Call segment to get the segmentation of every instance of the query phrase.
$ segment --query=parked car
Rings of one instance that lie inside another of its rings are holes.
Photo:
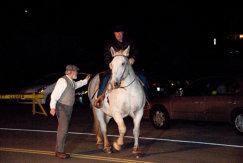
[[[49,108],[50,99],[52,91],[53,91],[55,86],[58,79],[64,75],[64,73],[51,73],[36,81],[31,85],[24,88],[20,90],[20,94],[34,94],[32,93],[39,94],[43,94],[44,96],[44,98],[39,100],[41,104],[45,104],[47,108],[48,106]],[[87,85],[76,90],[75,103],[76,104],[80,104],[84,105],[89,104],[89,101],[87,95]],[[19,103],[28,104],[32,104],[32,100],[24,99],[18,101]],[[78,75],[78,79],[74,81],[84,79],[87,74],[85,73],[79,73]]]
[[[151,99],[159,97],[169,96],[174,93],[178,90],[181,90],[184,86],[189,84],[189,80],[163,80],[159,79],[161,80],[153,80],[149,82],[149,95]]]
[[[154,99],[150,102],[150,108],[145,108],[144,117],[142,117],[146,119],[150,119],[154,127],[158,129],[167,128],[169,127],[170,120],[178,119],[185,120],[206,121],[210,121],[227,122],[231,123],[233,127],[239,134],[243,135],[243,82],[240,78],[233,76],[213,76],[201,78],[192,82],[188,85],[170,96],[166,97],[162,97]]]

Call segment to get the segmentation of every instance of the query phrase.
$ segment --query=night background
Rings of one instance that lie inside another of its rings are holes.
[[[174,79],[196,79],[202,76],[231,74],[240,75],[242,72],[242,58],[243,53],[242,44],[243,40],[240,36],[243,32],[243,12],[236,3],[215,3],[197,2],[197,4],[192,4],[181,1],[154,3],[132,3],[128,1],[124,1],[108,3],[90,1],[90,3],[78,2],[80,3],[70,2],[43,2],[21,1],[16,3],[12,2],[5,7],[1,6],[0,15],[1,24],[0,27],[0,67],[2,72],[1,83],[2,86],[0,92],[5,93],[18,93],[19,89],[28,84],[50,73],[57,72],[64,72],[66,64],[75,64],[80,68],[80,72],[90,73],[94,74],[107,69],[104,63],[103,55],[106,42],[110,40],[113,36],[112,29],[118,24],[125,26],[127,32],[125,33],[128,37],[136,42],[141,56],[140,60],[136,64],[142,69],[149,82],[155,79],[163,80]],[[216,44],[213,43],[216,38]]]
[[[243,27],[243,13],[242,4],[235,1],[191,1],[187,0],[145,1],[83,1],[40,0],[0,1],[0,69],[1,73],[0,84],[0,163],[26,162],[43,163],[49,163],[62,162],[61,158],[71,155],[70,163],[75,162],[89,163],[94,162],[223,162],[243,162]],[[146,77],[149,85],[148,93],[145,88],[146,101],[137,94],[140,90],[134,91],[136,80],[131,81],[128,85],[120,85],[117,95],[109,94],[114,88],[104,92],[104,103],[101,109],[94,107],[96,96],[87,91],[88,84],[76,89],[73,97],[73,89],[68,86],[57,102],[56,111],[52,108],[61,91],[61,81],[59,90],[51,96],[57,81],[63,75],[68,64],[73,64],[80,68],[80,73],[75,81],[85,78],[88,73],[94,75],[109,68],[105,65],[104,53],[107,42],[114,38],[113,28],[117,25],[125,27],[125,36],[134,41],[139,52],[139,58],[133,67],[142,72]],[[65,150],[57,150],[60,140],[65,144]],[[96,133],[103,133],[101,139],[108,137],[109,144],[105,141],[100,140]],[[135,144],[139,135],[139,146]]]

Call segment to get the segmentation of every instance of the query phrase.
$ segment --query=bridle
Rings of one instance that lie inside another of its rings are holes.
[[[125,88],[130,86],[134,81],[135,83],[136,77],[137,76],[135,76],[131,83],[128,84],[128,85],[121,87],[119,86],[118,88],[113,88],[112,86],[112,89],[116,89],[121,88],[125,89]],[[123,77],[125,73],[127,66],[124,68],[124,70],[122,74],[121,79],[124,79],[124,77]],[[122,56],[128,58],[126,56],[122,55],[116,55],[112,58],[114,58],[118,56]],[[120,83],[118,84],[120,85]],[[121,82],[121,81],[120,80],[120,82]]]

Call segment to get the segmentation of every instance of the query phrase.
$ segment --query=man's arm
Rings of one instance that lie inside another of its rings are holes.
[[[77,89],[87,84],[89,79],[90,79],[91,76],[89,75],[88,74],[84,80],[79,80],[81,81],[76,82],[75,89]]]
[[[136,61],[139,60],[139,53],[137,47],[134,42],[131,42],[130,45],[130,52],[129,59],[133,58],[135,62]]]
[[[51,95],[50,109],[51,108],[50,112],[54,117],[55,113],[56,105],[57,102],[60,98],[65,89],[66,89],[67,85],[66,80],[62,78],[60,78],[57,82],[53,91]]]
[[[112,60],[112,56],[110,50],[110,44],[107,44],[105,48],[104,56],[104,60],[106,65],[109,66],[109,65]]]

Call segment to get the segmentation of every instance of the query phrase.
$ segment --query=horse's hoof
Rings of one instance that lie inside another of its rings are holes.
[[[135,158],[139,158],[143,156],[143,155],[139,148],[138,147],[134,147],[133,150],[133,152],[132,153]]]
[[[133,154],[133,157],[137,158],[136,159],[140,158],[140,155],[138,154]]]
[[[112,153],[111,148],[112,147],[106,147],[105,149],[104,147],[104,152],[108,154],[111,154]]]
[[[96,144],[97,149],[103,149],[103,144]]]
[[[133,157],[137,158],[136,159],[140,158],[144,156],[144,154],[140,152],[141,153],[133,153]]]
[[[121,145],[118,145],[117,142],[113,142],[113,146],[116,151],[121,151]]]

